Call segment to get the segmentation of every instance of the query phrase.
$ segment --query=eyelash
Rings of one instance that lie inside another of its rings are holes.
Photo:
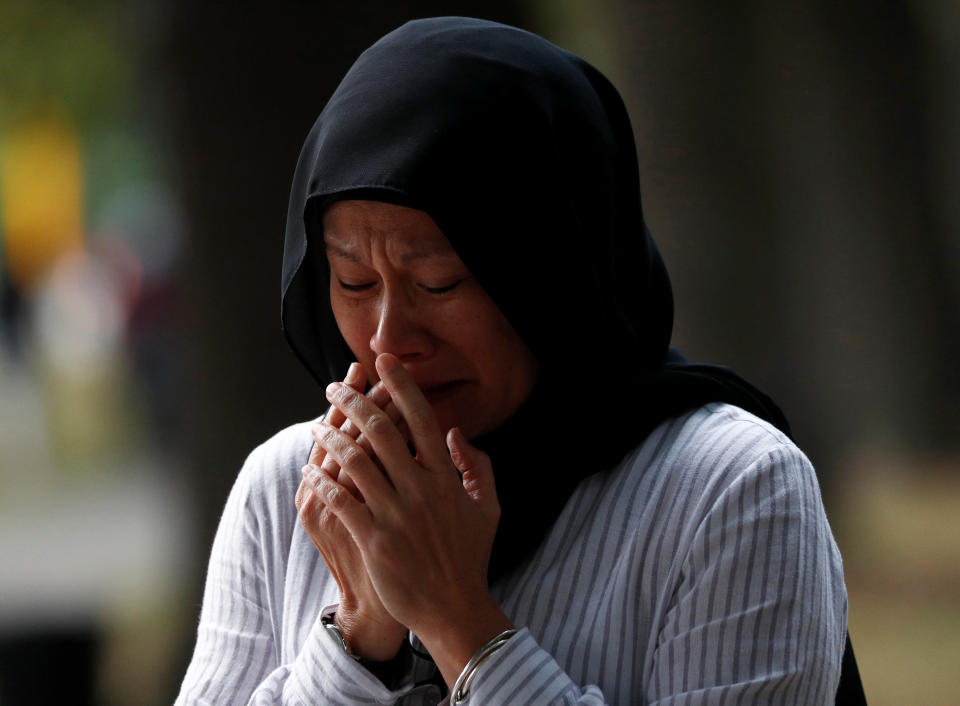
[[[431,294],[443,294],[453,290],[463,282],[462,279],[454,282],[449,285],[441,287],[428,287],[424,285],[421,285],[425,291]]]
[[[456,281],[449,285],[441,287],[431,287],[424,285],[419,285],[423,290],[430,294],[438,295],[446,293],[451,291],[461,284],[465,280],[461,279]],[[349,284],[338,279],[339,284],[341,288],[347,291],[356,292],[364,291],[372,287],[375,283],[371,282],[357,285]]]

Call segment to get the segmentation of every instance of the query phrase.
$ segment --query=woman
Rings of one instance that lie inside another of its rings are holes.
[[[410,22],[377,42],[353,65],[310,132],[294,177],[285,243],[282,312],[285,334],[302,363],[323,384],[348,376],[326,388],[331,409],[323,420],[286,429],[251,453],[231,494],[213,549],[196,650],[177,703],[435,703],[449,690],[451,702],[480,704],[833,703],[846,633],[846,599],[841,564],[809,462],[790,440],[785,420],[770,399],[725,368],[689,364],[669,346],[673,304],[667,274],[643,222],[630,121],[613,86],[584,61],[522,30],[462,17]]]

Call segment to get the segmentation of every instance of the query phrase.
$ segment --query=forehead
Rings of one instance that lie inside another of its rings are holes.
[[[406,261],[428,257],[457,257],[453,247],[430,216],[425,212],[398,205],[374,201],[348,200],[334,203],[324,212],[323,222],[324,240],[328,251],[350,259],[360,258],[374,248],[385,248],[390,255]]]

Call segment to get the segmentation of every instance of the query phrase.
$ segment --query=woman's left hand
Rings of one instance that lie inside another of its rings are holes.
[[[390,615],[416,633],[432,655],[450,685],[475,651],[493,636],[512,625],[488,593],[487,568],[500,512],[489,457],[468,443],[456,427],[443,437],[428,401],[399,361],[390,354],[381,354],[376,361],[377,370],[407,426],[418,455],[412,457],[404,436],[383,410],[350,387],[335,382],[327,388],[327,399],[361,430],[384,470],[348,435],[328,424],[314,433],[318,443],[351,477],[364,497],[362,503],[327,472],[316,468],[308,476],[321,496],[354,538],[377,594]]]
[[[305,477],[297,491],[295,502],[301,524],[321,554],[339,589],[339,600],[336,612],[336,622],[352,653],[372,661],[388,661],[396,655],[407,633],[407,629],[395,620],[383,606],[369,578],[360,552],[349,533],[337,517],[328,509],[312,483]],[[324,448],[315,445],[304,471],[319,466],[349,492],[356,493],[356,487],[351,478],[327,457]],[[327,424],[337,428],[366,449],[369,445],[336,408],[331,407],[323,418]],[[367,377],[361,366],[355,362],[348,371],[344,384],[361,394]],[[399,412],[390,405],[389,393],[379,384],[366,395],[376,404],[384,405],[393,419],[399,419]]]

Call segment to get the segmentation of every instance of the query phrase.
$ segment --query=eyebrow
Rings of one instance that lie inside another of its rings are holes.
[[[439,244],[433,247],[426,247],[419,249],[413,249],[403,253],[400,257],[401,264],[406,265],[417,260],[433,257],[457,257],[455,252],[448,246]],[[363,264],[357,253],[328,239],[324,240],[327,251],[354,263]]]

